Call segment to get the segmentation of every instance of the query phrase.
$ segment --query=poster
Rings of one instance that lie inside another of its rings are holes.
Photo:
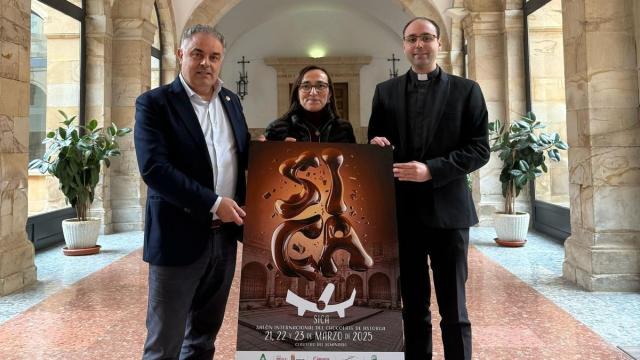
[[[250,151],[240,293],[237,351],[236,360],[396,360],[405,359],[402,351],[403,337],[400,304],[399,271],[391,149],[369,145],[283,142],[252,142]]]

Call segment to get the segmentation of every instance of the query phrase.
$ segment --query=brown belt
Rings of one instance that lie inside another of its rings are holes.
[[[215,219],[217,220],[213,220],[211,224],[211,229],[217,229],[221,227],[224,223],[219,219]]]

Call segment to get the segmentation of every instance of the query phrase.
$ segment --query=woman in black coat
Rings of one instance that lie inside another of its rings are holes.
[[[335,142],[342,143],[356,143],[352,126],[349,122],[340,118],[335,103],[333,83],[326,70],[312,64],[302,69],[294,83],[291,94],[291,104],[289,110],[280,118],[270,123],[266,129],[265,134],[267,140],[288,141]]]

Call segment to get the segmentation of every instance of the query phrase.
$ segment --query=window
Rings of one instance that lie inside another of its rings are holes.
[[[84,13],[81,0],[70,1],[60,0],[32,0],[31,5],[30,99],[29,118],[29,160],[41,157],[47,148],[41,143],[48,131],[58,126],[61,119],[57,111],[61,110],[70,115],[77,115],[81,121],[84,115],[83,105],[84,101],[84,64],[82,60],[84,42],[82,38]],[[28,184],[28,212],[30,217],[26,228],[36,247],[40,247],[38,239],[47,239],[47,243],[62,240],[61,233],[57,236],[59,218],[60,214],[74,213],[68,210],[58,211],[69,208],[55,178],[43,175],[36,171],[29,171]],[[34,227],[38,221],[52,221],[44,227],[46,231],[40,229],[35,232]],[[34,238],[34,233],[38,234],[39,238]],[[48,217],[42,214],[54,214]]]
[[[547,126],[544,131],[559,134],[563,140],[567,140],[563,42],[562,7],[561,0],[530,0],[525,5],[525,62],[527,82],[527,110],[535,113],[537,119]],[[549,162],[549,171],[536,179],[533,185],[533,219],[535,228],[558,238],[567,238],[570,232],[569,207],[569,180],[568,157],[566,152],[561,152],[561,162]]]

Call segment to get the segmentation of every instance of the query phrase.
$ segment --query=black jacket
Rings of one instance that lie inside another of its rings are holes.
[[[312,141],[312,132],[317,131],[313,127],[303,120],[300,115],[292,114],[290,117],[276,120],[270,123],[266,129],[265,134],[267,140],[277,141],[281,141],[288,137],[294,138],[298,141],[302,141],[307,142]],[[320,132],[319,137],[319,142],[350,143],[356,142],[352,126],[348,121],[334,117],[325,122],[318,130]]]
[[[145,220],[143,259],[151,264],[163,266],[178,266],[190,264],[202,254],[209,239],[211,220],[210,210],[218,197],[213,188],[213,172],[202,129],[186,92],[178,77],[174,82],[147,92],[138,97],[136,104],[134,139],[138,164],[142,178],[148,186]],[[235,200],[240,205],[244,204],[245,190],[245,171],[248,159],[249,135],[239,98],[229,90],[222,88],[219,97],[231,126],[238,154],[238,173]],[[234,225],[239,239],[242,228]]]
[[[412,137],[409,133],[406,106],[407,74],[386,81],[377,85],[374,96],[368,131],[368,138],[385,137],[394,145],[394,162],[408,162],[413,160],[428,164],[433,179],[426,182],[404,182],[396,181],[396,195],[399,220],[404,215],[410,215],[423,225],[435,228],[466,228],[475,224],[478,220],[471,194],[466,185],[466,175],[480,168],[489,161],[490,149],[488,139],[488,114],[484,98],[478,84],[470,80],[448,74],[441,70],[440,81],[432,89],[435,101],[429,117],[425,119],[428,131],[424,141],[424,152],[417,157],[406,147]]]

